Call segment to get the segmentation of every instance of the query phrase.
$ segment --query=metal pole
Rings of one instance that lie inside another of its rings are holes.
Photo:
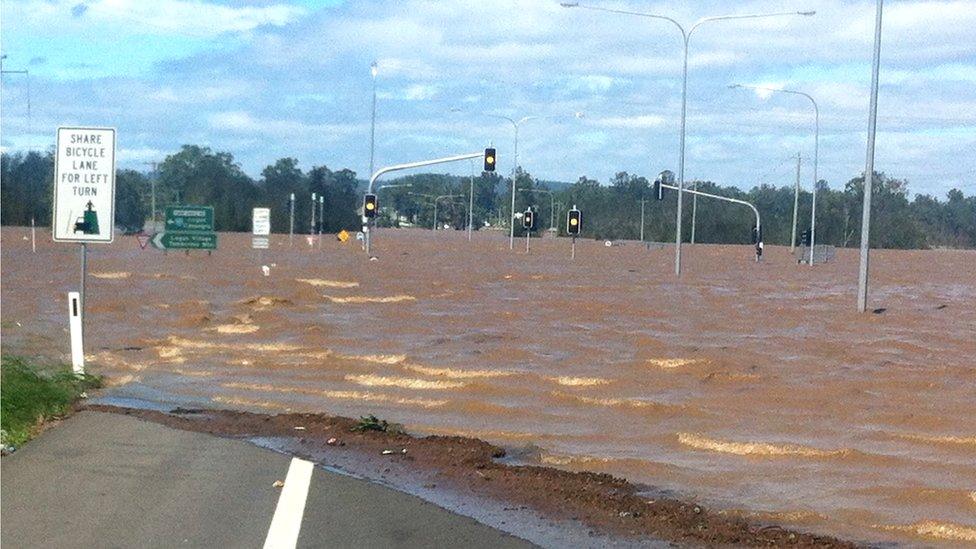
[[[819,108],[816,102],[812,97],[808,96],[813,103],[815,110],[815,147],[813,177],[812,200],[811,217],[810,240],[810,252],[809,265],[813,267],[814,263],[815,230],[816,218],[816,210],[818,178],[819,137]]]
[[[318,228],[319,226],[318,235],[318,243],[320,250],[322,246],[322,240],[321,236],[323,232],[324,226],[324,195],[319,195],[319,219]]]
[[[864,197],[862,209],[862,218],[858,294],[858,312],[865,312],[867,304],[870,233],[871,205],[873,182],[878,92],[882,22],[883,0],[878,0],[877,3],[871,90],[865,171],[864,176]]]
[[[469,195],[468,224],[468,237],[469,243],[472,239],[473,223],[473,202],[474,180],[474,165],[473,161],[469,161],[471,168]]]
[[[687,84],[689,37],[683,28],[679,26],[682,32],[684,43],[682,89],[681,126],[680,132],[678,190],[676,220],[675,271],[676,277],[681,275],[681,252],[684,177],[685,151],[686,125]]]
[[[530,252],[529,251],[529,243],[530,239],[531,229],[527,229],[526,232],[526,253]]]
[[[31,233],[32,253],[36,253],[36,247],[35,220],[33,216],[31,218]]]
[[[794,198],[793,217],[792,230],[790,244],[790,254],[794,253],[795,247],[797,228],[798,206],[798,199],[800,187],[801,159],[801,155],[798,151],[797,157],[795,188]]]
[[[315,213],[316,209],[317,193],[312,192],[312,197],[311,214],[310,227],[310,237],[314,238],[315,234]]]
[[[511,211],[510,209],[510,250],[514,250],[514,231],[515,217],[514,219],[516,196],[516,175],[518,167],[518,124],[512,120],[512,122],[515,129],[514,140],[515,169],[513,169],[512,176]]]
[[[291,192],[289,200],[290,217],[289,232],[289,247],[291,248],[293,244],[294,224],[295,195],[295,194]]]
[[[550,231],[555,233],[555,226],[554,222],[555,206],[554,196],[552,192],[550,192],[550,207],[551,213],[550,218],[551,216]]]
[[[433,215],[433,219],[432,230],[436,231],[437,227],[437,200],[435,197],[434,204]]]
[[[86,316],[85,312],[86,298],[87,259],[87,243],[82,242],[81,245],[81,273],[80,296],[81,324],[82,328],[81,330],[83,342],[84,341],[85,321]]]
[[[575,260],[576,239],[576,236],[572,237],[571,258],[573,260]]]
[[[377,97],[376,92],[376,78],[378,70],[378,66],[376,60],[371,64],[372,84],[372,112],[371,121],[370,144],[370,152],[369,173],[374,173],[374,159],[375,137],[376,105],[376,101]]]
[[[644,243],[645,237],[645,204],[646,200],[642,197],[641,204],[640,231],[640,242]]]

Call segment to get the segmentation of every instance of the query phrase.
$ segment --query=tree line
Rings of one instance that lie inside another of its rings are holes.
[[[171,204],[213,205],[217,231],[250,231],[252,207],[272,207],[272,231],[287,233],[289,196],[295,193],[295,232],[313,231],[311,193],[324,197],[321,231],[358,230],[365,183],[350,169],[333,170],[317,165],[304,172],[294,158],[283,158],[264,168],[258,180],[246,175],[231,154],[187,144],[149,171],[118,170],[116,182],[116,225],[130,231],[142,230],[150,219],[151,187],[155,181],[157,212]],[[605,184],[584,176],[572,184],[540,181],[520,168],[512,175],[516,182],[516,213],[532,206],[537,211],[538,229],[545,230],[554,225],[558,234],[565,234],[565,213],[574,205],[583,212],[583,237],[602,239],[638,239],[641,231],[641,208],[643,203],[645,241],[673,242],[675,227],[676,191],[665,191],[664,200],[656,201],[651,179],[621,171]],[[475,230],[508,227],[512,178],[485,172],[466,177],[440,174],[414,174],[377,182],[380,207],[379,226],[467,227],[469,192],[473,180],[473,218]],[[923,193],[908,200],[908,182],[876,172],[873,178],[873,208],[871,246],[881,248],[976,248],[976,198],[953,188],[943,200]],[[54,165],[53,152],[3,153],[0,164],[0,221],[5,225],[50,224]],[[850,179],[842,189],[832,189],[821,179],[817,192],[817,243],[839,246],[859,246],[864,176]],[[792,185],[778,187],[762,184],[747,191],[700,180],[698,190],[753,202],[761,212],[765,243],[788,245],[791,233],[794,192]],[[701,197],[698,202],[696,242],[751,243],[754,216],[749,208]],[[798,233],[810,225],[811,193],[800,192]],[[683,235],[691,235],[691,194],[684,204]],[[516,234],[524,234],[518,222]]]

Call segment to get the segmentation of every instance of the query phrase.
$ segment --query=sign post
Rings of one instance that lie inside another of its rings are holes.
[[[269,248],[269,238],[271,225],[270,220],[270,208],[254,208],[252,212],[252,249],[264,250]],[[261,259],[261,252],[259,252],[259,262]]]
[[[84,359],[82,329],[82,320],[80,306],[80,296],[78,292],[68,292],[69,320],[70,342],[73,372],[76,374],[84,374]]]
[[[181,249],[186,251],[198,249],[205,250],[209,253],[217,247],[217,236],[214,230],[214,215],[213,208],[208,206],[168,206],[165,210],[164,231],[153,234],[150,241],[154,248],[165,250],[174,249]]]
[[[81,244],[81,286],[79,312],[82,332],[84,324],[85,286],[87,272],[87,243],[111,243],[114,239],[115,175],[115,153],[116,133],[114,128],[90,127],[59,127],[57,131],[52,225],[52,234],[54,242],[76,242]]]
[[[295,193],[291,193],[289,199],[290,216],[289,229],[289,248],[291,248],[293,244],[294,226]]]

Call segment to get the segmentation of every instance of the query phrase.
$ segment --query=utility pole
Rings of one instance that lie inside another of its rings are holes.
[[[645,206],[646,200],[642,195],[641,204],[640,231],[640,242],[644,243],[645,235],[644,237],[645,231]]]
[[[877,3],[870,105],[869,106],[869,123],[867,140],[866,163],[864,175],[864,196],[862,210],[858,296],[858,311],[864,313],[867,307],[869,252],[870,243],[869,239],[870,229],[874,165],[879,73],[882,24],[883,0],[878,0]]]
[[[294,220],[295,198],[295,193],[290,193],[289,200],[290,221],[289,224],[289,248],[293,247],[294,225]]]
[[[795,250],[795,246],[797,229],[798,207],[798,201],[800,186],[801,160],[801,155],[798,151],[797,156],[796,177],[794,199],[792,231],[791,235],[790,248],[791,255]]]
[[[312,195],[311,213],[310,228],[310,238],[314,239],[315,234],[316,220],[315,222],[316,213],[317,193],[313,192]],[[310,241],[310,245],[314,242]]]
[[[157,225],[156,206],[156,180],[158,176],[158,164],[155,160],[151,162],[143,162],[143,164],[152,166],[152,177],[150,178],[151,190],[151,208],[152,232],[156,232]]]

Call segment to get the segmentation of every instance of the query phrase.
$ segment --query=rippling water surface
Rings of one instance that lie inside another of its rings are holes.
[[[540,462],[566,468],[604,471],[695,497],[730,511],[863,540],[954,545],[976,544],[976,255],[970,251],[873,251],[871,305],[887,309],[882,314],[855,314],[856,251],[841,250],[833,263],[812,268],[796,264],[784,248],[769,247],[762,263],[754,263],[749,247],[688,246],[681,280],[673,276],[673,249],[581,241],[575,263],[569,259],[569,241],[533,241],[532,253],[511,252],[501,234],[478,234],[470,244],[461,232],[379,231],[374,245],[379,261],[367,262],[356,246],[329,241],[314,251],[279,236],[263,260],[275,264],[266,278],[246,235],[221,235],[221,249],[211,257],[139,249],[134,239],[120,237],[114,245],[91,247],[87,351],[100,372],[112,377],[118,397],[268,411],[318,411],[349,415],[374,413],[420,432],[470,435],[513,447],[535,447]],[[78,283],[77,248],[42,242],[35,256],[17,229],[3,229],[3,335],[5,349],[65,356],[65,293]]]

